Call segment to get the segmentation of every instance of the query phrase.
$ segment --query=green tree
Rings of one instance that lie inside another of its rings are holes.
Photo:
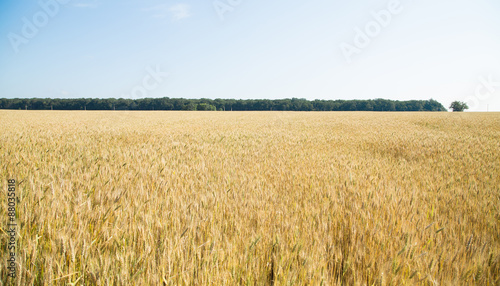
[[[451,103],[450,108],[453,109],[453,112],[462,112],[467,109],[469,109],[468,105],[465,102],[455,101]]]
[[[205,103],[200,103],[196,106],[196,110],[201,111],[215,111],[216,109],[217,108],[213,105]]]

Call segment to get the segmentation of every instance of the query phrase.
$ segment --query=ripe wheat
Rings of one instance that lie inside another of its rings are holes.
[[[16,280],[8,280],[5,247],[1,251],[0,274],[2,284],[31,285],[196,285],[276,284],[347,285],[461,284],[500,285],[500,115],[496,113],[311,113],[275,112],[114,112],[0,111],[0,188],[6,194],[8,178],[17,180],[19,234],[17,251],[18,273]],[[4,195],[0,201],[0,245],[6,245],[7,205]]]

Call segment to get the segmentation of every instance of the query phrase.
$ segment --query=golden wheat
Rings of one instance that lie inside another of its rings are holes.
[[[2,252],[0,272],[2,285],[206,285],[265,284],[286,285],[400,285],[421,283],[425,285],[500,285],[500,113],[315,113],[281,112],[100,112],[0,111],[0,186],[2,190],[0,223]],[[7,179],[17,179],[17,279],[7,278]]]

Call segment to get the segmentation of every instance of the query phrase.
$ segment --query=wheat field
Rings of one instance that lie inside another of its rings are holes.
[[[211,112],[130,112],[0,111],[0,210],[1,246],[0,276],[2,285],[413,285],[500,285],[500,113],[391,113]],[[17,180],[17,274],[15,279],[7,277],[7,183],[10,178]]]

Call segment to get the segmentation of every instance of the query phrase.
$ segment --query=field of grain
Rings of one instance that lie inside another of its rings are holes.
[[[0,205],[1,285],[32,285],[397,285],[462,285],[500,285],[500,113],[361,113],[237,112],[112,112],[0,111]],[[19,225],[16,256],[18,266],[16,279],[8,279],[6,265],[7,179],[17,179],[17,221]]]

